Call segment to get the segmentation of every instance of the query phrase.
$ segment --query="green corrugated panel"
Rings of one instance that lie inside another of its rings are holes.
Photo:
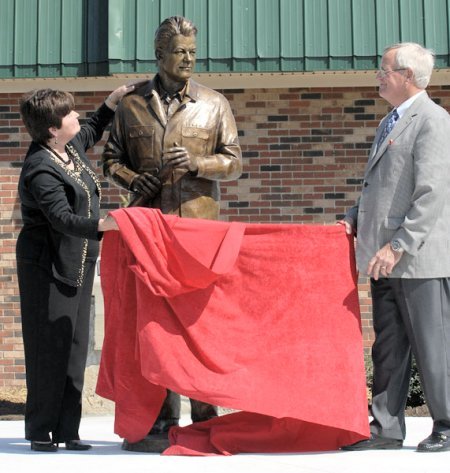
[[[137,16],[136,5],[136,0],[130,0],[124,3],[124,8],[122,14],[122,24],[123,28],[122,32],[123,36],[123,59],[133,61],[136,59],[136,44],[140,39],[137,35],[136,20]]]
[[[352,19],[351,0],[334,0],[329,3],[328,15],[329,35],[329,43],[330,69],[337,70],[342,70],[351,69],[353,60],[352,23]]]
[[[136,59],[139,61],[155,61],[154,46],[154,33],[160,22],[160,4],[159,0],[137,0],[136,11],[136,16],[137,28]]]
[[[212,59],[219,59],[230,58],[232,53],[232,47],[231,40],[232,36],[231,21],[231,12],[232,4],[231,0],[216,0],[210,8],[208,8],[208,32],[207,37],[208,57]]]
[[[304,27],[305,33],[305,56],[308,58],[315,58],[328,56],[328,15],[327,0],[304,0],[305,12],[305,23]]]
[[[206,44],[208,61],[203,64],[206,70],[213,72],[233,71],[232,44],[232,0],[213,0],[209,2],[207,11],[208,17],[208,27],[206,40]],[[205,39],[205,35],[200,36]]]
[[[40,0],[38,12],[38,55],[38,64],[42,66],[61,64],[61,0]]]
[[[352,0],[353,22],[353,52],[355,57],[376,57],[377,53],[375,11],[375,0]]]
[[[278,0],[258,0],[256,3],[256,35],[257,55],[258,59],[273,58],[277,58],[277,63],[280,56],[280,6]]]
[[[256,60],[257,59],[254,58],[250,59],[233,59],[232,66],[232,71],[235,72],[253,72],[257,70],[256,64]]]
[[[424,45],[424,25],[423,21],[424,19],[423,0],[400,0],[400,19],[401,41],[413,41]]]
[[[334,0],[329,3],[328,17],[329,33],[329,54],[333,57],[344,57],[353,55],[352,32],[352,0]]]
[[[352,20],[353,32],[353,69],[374,69],[378,67],[378,62],[376,36],[375,6],[376,0],[352,0],[352,6],[353,16]]]
[[[267,59],[259,58],[256,63],[256,65],[257,71],[262,72],[275,72],[280,71],[280,61],[278,58],[274,59]]]
[[[62,0],[62,14],[61,23],[62,27],[61,32],[61,63],[64,65],[78,65],[85,62],[85,53],[86,27],[83,16],[83,0]]]
[[[445,68],[449,67],[450,61],[450,52],[448,49],[445,53],[444,51],[441,56],[436,57],[436,62],[435,60],[436,67],[441,68]],[[447,22],[450,23],[450,5],[448,1],[446,10],[447,16]],[[450,29],[450,24],[449,26],[449,31]]]
[[[13,26],[14,30],[14,65],[20,68],[24,65],[23,71],[27,76],[26,69],[31,68],[37,64],[37,0],[16,0],[15,5],[15,14]]]
[[[396,43],[400,41],[400,28],[399,5],[398,0],[377,0],[376,7],[377,42],[378,55],[381,56],[386,46]]]
[[[108,21],[108,57],[113,65],[115,60],[122,59],[123,53],[123,24],[122,20],[123,0],[109,0]]]
[[[448,7],[447,0],[424,0],[424,15],[425,37],[425,46],[434,50],[437,55],[448,54],[449,48],[449,36],[447,10]]]
[[[108,60],[108,0],[87,1],[87,49],[86,53],[87,63],[87,75],[93,76],[107,75],[109,71]]]
[[[256,56],[256,46],[255,42],[256,30],[256,15],[255,0],[233,0],[232,5],[232,42],[233,48],[232,55],[233,59],[245,59],[250,58],[254,60]],[[242,62],[243,67],[249,62],[247,60]],[[236,64],[240,64],[239,60]]]
[[[109,20],[108,24],[109,32],[109,59],[114,60],[122,60],[126,61],[135,59],[136,53],[136,0],[109,0]]]
[[[184,16],[184,8],[185,0],[160,0],[161,15],[160,19],[161,21],[169,17],[179,15]]]
[[[305,70],[322,70],[328,68],[328,15],[327,0],[304,0],[305,12]]]
[[[303,0],[280,0],[280,33],[281,69],[284,71],[299,71],[304,69],[304,9]]]
[[[207,40],[208,36],[208,4],[213,2],[206,0],[186,0],[185,5],[184,16],[192,21],[198,29],[197,40],[197,60],[198,58],[197,70],[203,69],[201,60],[208,58]]]
[[[104,62],[108,56],[108,20],[107,16],[108,8],[108,0],[97,0],[95,1],[88,1],[86,6],[87,38],[87,52],[86,56],[88,62]]]
[[[14,0],[4,0],[2,3],[0,19],[0,77],[9,77],[12,73],[12,67],[14,63],[14,30],[12,26],[14,23]]]
[[[183,15],[193,20],[199,30],[197,45],[197,71],[226,72],[374,69],[378,67],[381,55],[385,46],[397,41],[415,41],[434,49],[437,54],[436,63],[438,67],[449,67],[449,28],[450,0],[0,0],[0,77],[60,76],[125,72],[154,72],[156,68],[153,47],[153,33],[162,20],[172,15]]]
[[[424,0],[425,24],[425,45],[435,51],[436,55],[435,65],[439,68],[443,68],[448,67],[449,61],[449,22],[447,12],[448,14],[448,5],[446,0],[436,0],[432,2],[429,0]]]

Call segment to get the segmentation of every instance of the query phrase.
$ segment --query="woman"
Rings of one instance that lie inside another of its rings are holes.
[[[81,416],[81,398],[88,344],[90,307],[95,264],[102,232],[118,228],[111,217],[99,218],[101,187],[85,153],[101,139],[104,130],[113,117],[116,104],[135,86],[122,86],[112,92],[101,107],[80,127],[72,95],[66,92],[47,89],[33,91],[22,98],[20,108],[23,121],[33,140],[26,155],[19,182],[23,227],[18,238],[16,250],[26,368],[27,396],[25,418],[25,437],[31,441],[31,450],[51,452],[56,451],[60,442],[69,450],[89,450],[91,446],[80,441],[78,432]]]

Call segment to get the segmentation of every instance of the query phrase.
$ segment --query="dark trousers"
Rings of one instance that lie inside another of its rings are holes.
[[[167,432],[171,426],[178,425],[180,416],[181,403],[180,399],[180,395],[167,389],[167,396],[164,402],[158,417],[149,433],[156,434]],[[217,407],[201,401],[190,399],[191,409],[191,418],[193,422],[199,422],[207,420],[217,416]]]
[[[433,422],[433,431],[450,435],[450,278],[428,279],[384,279],[371,280],[371,287],[373,303],[373,321],[376,338],[372,350],[373,366],[374,370],[372,407],[373,421],[371,425],[371,432],[388,438],[405,439],[405,410],[411,373],[411,354],[415,356],[425,397]]]
[[[81,417],[81,399],[88,346],[91,297],[95,266],[94,262],[86,262],[86,277],[82,287],[72,287],[58,281],[46,270],[39,266],[18,260],[17,264],[21,303],[22,328],[25,354],[27,393],[25,420],[25,436],[27,440],[63,442],[69,440],[79,439],[78,431]]]

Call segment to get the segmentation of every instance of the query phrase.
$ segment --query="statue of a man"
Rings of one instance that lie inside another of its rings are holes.
[[[122,100],[116,112],[110,135],[103,153],[104,174],[117,184],[133,193],[131,205],[137,205],[160,209],[163,213],[195,218],[219,219],[220,181],[236,180],[242,173],[242,161],[236,125],[229,103],[223,95],[191,80],[196,60],[196,39],[197,29],[193,23],[186,18],[175,16],[163,21],[155,33],[155,53],[158,65],[158,72],[154,78],[139,85],[135,91]],[[149,436],[158,436],[166,439],[169,427],[178,424],[180,413],[180,396],[168,390],[167,397]],[[191,416],[193,422],[206,420],[218,414],[215,406],[191,399]],[[124,443],[124,448],[135,449],[132,444]]]

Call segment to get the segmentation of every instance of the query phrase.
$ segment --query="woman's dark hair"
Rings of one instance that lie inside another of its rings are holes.
[[[49,131],[50,127],[60,128],[62,124],[62,119],[72,111],[73,111],[75,106],[72,94],[63,91],[48,89],[40,89],[31,91],[23,96],[20,101],[20,111],[22,119],[27,130],[33,140],[38,143],[45,144],[52,136]]]
[[[161,23],[156,31],[154,41],[154,46],[156,58],[160,59],[161,55],[161,51],[167,50],[170,40],[177,35],[189,36],[197,34],[197,29],[193,22],[181,16],[173,16],[168,18]]]

